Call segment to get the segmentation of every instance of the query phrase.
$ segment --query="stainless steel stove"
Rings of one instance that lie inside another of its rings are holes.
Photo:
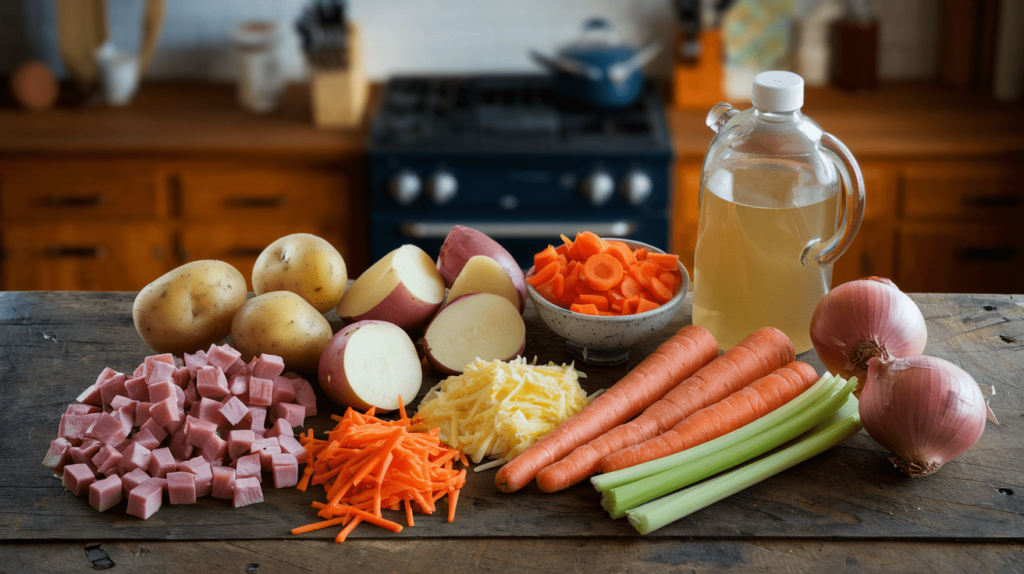
[[[667,248],[671,149],[661,98],[651,87],[633,107],[608,113],[558,100],[547,76],[478,76],[474,77],[397,77],[386,83],[371,125],[367,145],[369,162],[371,255],[374,260],[405,243],[418,244],[434,257],[452,225],[466,225],[483,231],[504,245],[524,267],[532,266],[532,255],[549,243],[558,244],[560,234],[572,235],[586,229],[604,236],[626,237]]]

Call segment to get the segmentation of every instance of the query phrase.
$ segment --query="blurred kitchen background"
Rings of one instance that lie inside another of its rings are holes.
[[[517,0],[320,0],[0,0],[0,76],[10,89],[0,98],[0,288],[8,290],[136,290],[184,261],[213,258],[232,262],[247,276],[261,248],[288,232],[311,232],[329,239],[344,254],[353,276],[390,249],[412,241],[434,255],[451,224],[471,224],[506,244],[527,268],[530,254],[580,228],[632,237],[678,252],[691,273],[701,162],[713,134],[704,124],[705,113],[719,100],[746,108],[754,74],[781,68],[801,73],[807,84],[804,112],[848,145],[860,162],[866,183],[867,209],[857,242],[835,267],[834,284],[865,275],[888,275],[907,291],[1024,293],[1024,237],[1015,229],[1024,211],[1024,0]],[[563,58],[577,43],[586,23],[591,37],[608,31],[641,68],[626,75],[637,87],[626,102],[572,83]]]

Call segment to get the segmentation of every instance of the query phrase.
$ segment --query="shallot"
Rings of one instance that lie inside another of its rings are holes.
[[[859,411],[864,427],[872,438],[895,455],[890,460],[899,469],[912,477],[922,477],[933,473],[951,459],[963,453],[976,443],[984,431],[988,407],[979,386],[969,374],[949,361],[929,356],[915,356],[888,360],[878,358],[870,359],[867,380],[860,397]]]
[[[812,316],[810,330],[812,343],[823,365],[832,373],[846,378],[857,377],[864,384],[870,359],[877,357],[883,360],[920,355],[927,344],[927,329],[922,313],[915,303],[890,280],[876,276],[843,283],[829,292],[821,299]],[[854,394],[859,396],[860,388]]]

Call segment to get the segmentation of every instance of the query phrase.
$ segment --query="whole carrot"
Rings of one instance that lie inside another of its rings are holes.
[[[771,327],[764,327],[749,335],[735,347],[728,350],[672,389],[632,421],[617,426],[576,449],[568,456],[544,469],[537,475],[538,485],[543,492],[553,492],[568,487],[589,477],[601,469],[601,460],[606,456],[621,449],[644,442],[672,428],[683,419],[700,410],[725,398],[731,394],[794,360],[795,352],[792,342],[782,331]]]
[[[713,336],[704,328],[690,325],[682,328],[647,357],[622,379],[592,401],[580,412],[566,420],[554,430],[500,469],[495,478],[497,488],[504,492],[515,492],[533,480],[541,469],[563,457],[574,449],[635,416],[663,396],[670,389],[718,356],[718,346]]]
[[[673,454],[722,436],[751,422],[782,406],[809,388],[819,379],[814,367],[799,361],[794,361],[732,394],[721,401],[705,408],[684,419],[670,430],[640,444],[628,447],[605,456],[601,463],[602,472],[610,472]]]

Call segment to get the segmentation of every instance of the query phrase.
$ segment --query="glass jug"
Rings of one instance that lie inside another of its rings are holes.
[[[774,71],[761,73],[755,78],[752,93],[753,108],[741,112],[726,103],[719,103],[709,112],[706,124],[717,133],[708,149],[702,168],[693,288],[693,323],[709,329],[723,350],[734,346],[756,329],[769,325],[785,332],[793,342],[797,353],[812,349],[808,328],[815,306],[831,287],[832,264],[847,250],[860,226],[864,208],[864,186],[861,172],[848,148],[799,111],[803,103],[803,79],[794,73]]]

